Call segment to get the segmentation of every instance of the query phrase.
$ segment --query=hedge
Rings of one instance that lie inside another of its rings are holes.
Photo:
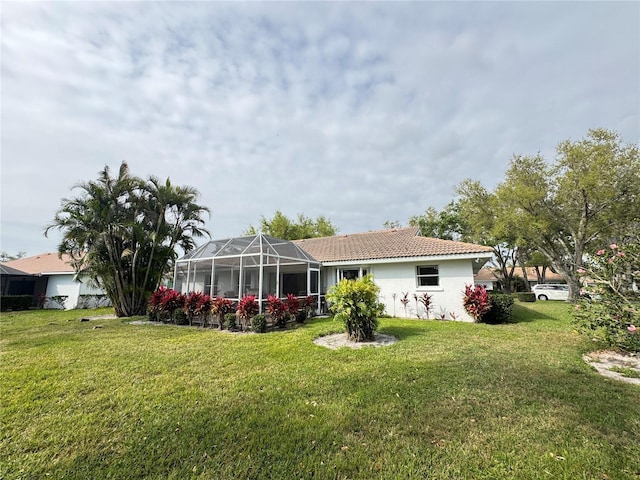
[[[4,311],[11,310],[25,310],[30,308],[33,304],[33,296],[29,295],[10,295],[6,296],[0,296],[0,310]]]

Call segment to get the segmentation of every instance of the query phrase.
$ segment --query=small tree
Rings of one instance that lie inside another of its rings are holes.
[[[383,311],[383,306],[378,301],[379,288],[373,281],[371,275],[355,280],[345,279],[330,288],[327,294],[327,298],[331,303],[331,310],[335,318],[342,321],[345,325],[348,337],[355,342],[374,340],[378,324],[378,317]]]

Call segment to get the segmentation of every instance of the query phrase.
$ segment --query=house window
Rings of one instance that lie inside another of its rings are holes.
[[[419,287],[426,286],[439,286],[439,270],[438,265],[431,265],[427,266],[417,266],[417,284]]]

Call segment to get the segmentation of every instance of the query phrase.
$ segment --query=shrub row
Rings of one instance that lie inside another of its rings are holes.
[[[8,295],[6,296],[0,296],[0,310],[4,311],[13,310],[25,310],[30,308],[34,304],[32,295]]]

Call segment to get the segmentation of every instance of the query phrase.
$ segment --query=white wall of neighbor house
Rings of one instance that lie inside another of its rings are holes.
[[[432,307],[429,314],[429,318],[441,318],[442,314],[447,319],[453,319],[470,322],[474,320],[465,311],[463,305],[463,294],[465,285],[473,284],[473,275],[472,260],[464,259],[460,260],[426,261],[399,263],[354,264],[326,268],[323,273],[326,289],[335,284],[340,276],[340,270],[357,269],[372,274],[374,281],[380,288],[380,300],[385,306],[385,313],[398,317],[418,318],[418,307],[421,319],[426,317],[422,304],[417,306],[413,295],[421,295],[425,292],[432,296]],[[417,274],[419,266],[438,266],[438,285],[418,286]],[[400,300],[405,292],[408,292],[409,302],[405,313],[404,307]]]

